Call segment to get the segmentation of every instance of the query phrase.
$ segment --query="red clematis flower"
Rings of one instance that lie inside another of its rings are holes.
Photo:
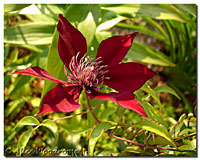
[[[85,90],[88,97],[91,98],[96,98],[104,100],[110,100],[115,102],[121,106],[135,111],[146,118],[146,114],[144,110],[139,104],[135,98],[133,92],[140,88],[150,78],[156,74],[140,64],[130,62],[128,63],[120,63],[127,53],[130,48],[137,33],[120,36],[115,36],[102,41],[98,49],[96,60],[92,57],[88,58],[86,56],[87,49],[86,40],[82,34],[76,29],[61,15],[59,15],[59,21],[57,28],[59,34],[58,49],[61,60],[71,73],[67,72],[65,68],[65,73],[69,81],[67,82],[57,79],[44,70],[38,67],[32,67],[14,72],[13,74],[21,74],[38,77],[58,83],[55,87],[48,92],[44,97],[39,111],[37,114],[49,112],[70,112],[79,108],[81,104],[78,104],[79,96],[82,90]],[[102,89],[98,86],[102,84],[114,89],[119,92],[104,93],[97,91]]]

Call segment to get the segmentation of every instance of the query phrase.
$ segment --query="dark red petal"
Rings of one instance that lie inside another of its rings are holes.
[[[68,22],[69,21],[60,14],[58,17],[59,17],[59,22],[57,26],[58,34],[59,32],[58,48],[59,54],[65,66],[67,66],[69,70],[69,65],[69,64],[73,56],[76,56],[78,52],[79,53],[78,60],[87,52],[87,47],[86,40],[82,34]]]
[[[103,63],[104,65],[108,65],[108,67],[111,67],[116,65],[120,62],[122,61],[122,60],[125,56],[130,48],[135,37],[138,32],[134,32],[136,33],[126,35],[118,36],[111,37],[105,40],[103,40],[99,46],[97,54],[97,58],[100,57],[102,57]]]
[[[54,77],[46,71],[45,70],[40,68],[41,67],[32,67],[28,68],[21,70],[16,71],[11,74],[20,74],[32,76],[40,78],[47,80],[48,80],[58,83],[64,84],[65,86],[69,86],[73,85],[73,84],[60,80]]]
[[[129,90],[133,92],[137,90],[141,87],[142,87],[145,82],[151,78],[157,73],[153,72],[146,67],[140,64],[130,62],[128,63],[122,63],[115,66],[111,68],[109,68],[109,72],[106,75],[106,77],[110,77],[110,79],[104,81],[104,84],[120,92],[126,91]]]
[[[125,92],[117,93],[113,92],[109,93],[104,93],[96,91],[91,91],[93,92],[89,95],[88,95],[91,99],[96,98],[104,100],[110,100],[114,102],[119,104],[121,106],[128,109],[133,110],[141,115],[145,117],[147,117],[147,116],[144,110],[140,105],[135,98],[135,97],[132,92],[129,91]]]
[[[39,114],[49,112],[70,112],[80,108],[80,105],[78,103],[79,97],[82,90],[83,89],[79,86],[76,86],[62,87],[62,85],[58,84],[44,96],[41,106],[40,110],[36,113]]]

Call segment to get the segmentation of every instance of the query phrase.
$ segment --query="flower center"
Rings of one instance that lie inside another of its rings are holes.
[[[65,74],[66,74],[70,82],[75,83],[81,85],[85,88],[92,87],[98,87],[96,86],[104,83],[102,82],[106,79],[110,79],[109,77],[105,77],[105,74],[109,72],[110,71],[106,70],[107,65],[102,65],[100,64],[104,61],[99,60],[102,58],[100,57],[98,57],[95,61],[94,59],[96,58],[92,57],[87,58],[86,55],[86,54],[81,58],[79,62],[78,63],[78,58],[79,52],[76,57],[74,56],[73,56],[69,65],[69,67],[71,71],[72,74],[68,73],[67,74],[65,69]]]

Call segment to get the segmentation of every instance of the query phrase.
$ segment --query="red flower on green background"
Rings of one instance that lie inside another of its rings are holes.
[[[70,112],[77,109],[81,106],[78,102],[80,95],[83,89],[90,99],[96,98],[104,100],[110,100],[125,108],[133,110],[146,118],[146,114],[144,110],[139,104],[135,98],[133,92],[137,90],[149,79],[155,75],[155,72],[153,72],[143,65],[131,62],[125,63],[120,63],[127,53],[130,48],[137,33],[111,37],[101,42],[98,49],[96,57],[87,57],[87,47],[86,40],[82,34],[76,29],[61,15],[59,15],[59,21],[57,28],[59,34],[58,49],[60,57],[64,64],[65,68],[65,73],[69,81],[67,82],[57,79],[44,70],[39,67],[32,67],[22,70],[16,71],[12,74],[22,74],[37,77],[55,82],[58,84],[46,94],[43,99],[40,110],[37,114],[49,112]],[[99,91],[102,85],[105,85],[119,92],[104,93]],[[70,72],[66,71],[67,68]]]

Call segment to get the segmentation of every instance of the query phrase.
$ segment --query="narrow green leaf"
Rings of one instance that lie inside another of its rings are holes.
[[[33,131],[34,131],[34,129],[31,129],[27,130],[27,131],[23,133],[18,142],[17,149],[18,149],[17,156],[21,156],[21,155],[23,152],[31,136]]]
[[[114,108],[109,108],[111,107],[107,108],[101,113],[100,118],[101,119],[105,119],[109,116],[116,112],[116,109]]]
[[[168,41],[167,42],[167,37],[165,37],[162,35],[152,30],[142,26],[134,25],[127,24],[121,23],[119,23],[114,26],[116,27],[122,28],[126,29],[129,29],[137,31],[141,31],[142,32],[150,35],[157,38],[158,39],[167,43]]]
[[[100,8],[107,10],[112,11],[120,15],[130,17],[134,17],[145,16],[157,19],[168,19],[175,20],[183,22],[186,22],[186,19],[181,14],[174,10],[172,5],[168,4],[116,4],[110,4],[112,5],[103,6]]]
[[[180,98],[175,91],[175,90],[167,86],[156,86],[158,87],[154,88],[154,90],[156,93],[161,92],[166,92],[171,94],[175,96],[180,100]]]
[[[23,105],[24,105],[25,102],[24,101],[26,100],[22,99],[17,99],[12,101],[11,101],[5,109],[5,111],[4,109],[5,115],[3,116],[7,117],[14,111],[15,111],[18,106]]]
[[[173,139],[170,135],[167,130],[164,129],[164,128],[157,124],[149,121],[141,121],[137,123],[134,127],[139,128],[141,128],[157,134],[161,136],[162,137],[163,137],[170,142],[172,146],[176,147],[176,145]]]
[[[35,79],[35,77],[25,76],[26,75],[21,75],[21,76],[17,78],[14,84],[14,88],[13,89],[9,94],[11,96],[17,93],[18,90],[19,92],[19,88],[20,89],[26,85],[28,83]]]
[[[42,126],[49,128],[53,133],[55,136],[57,142],[58,138],[58,128],[56,124],[52,121],[48,119],[43,120],[45,121],[41,121],[43,122],[39,125]]]
[[[4,12],[8,12],[20,10],[31,5],[32,4],[4,4]]]
[[[162,125],[167,128],[168,126],[168,125],[164,120],[159,112],[160,111],[157,111],[153,108],[151,104],[147,102],[146,102],[142,105],[144,108],[146,113],[146,109],[147,110],[149,111],[147,113],[151,114],[150,115],[149,117],[148,114],[147,115],[150,119]]]
[[[53,33],[56,25],[55,23],[47,22],[28,22],[30,23],[22,24],[8,28],[5,28],[4,31],[4,43],[21,44],[26,44],[39,45],[50,44],[52,40]]]
[[[145,63],[149,63],[162,66],[168,66],[175,67],[175,64],[171,61],[169,57],[167,57],[164,53],[154,50],[148,46],[134,41],[133,45],[126,56],[126,58],[129,58],[134,60],[137,61]]]
[[[168,37],[167,34],[161,26],[160,24],[159,24],[154,20],[148,17],[143,17],[143,19],[149,23],[151,25],[157,29],[163,36],[167,38]]]
[[[20,126],[29,125],[34,126],[35,125],[39,125],[40,123],[39,122],[35,117],[31,116],[27,116],[23,118],[19,121],[18,122],[15,127],[16,128]]]
[[[5,44],[4,47],[4,62],[6,60],[10,49],[10,44]]]
[[[197,5],[195,4],[172,4],[179,9],[180,9],[191,14],[195,17],[196,17],[197,11],[196,13],[197,7]]]
[[[161,107],[161,103],[159,98],[157,94],[154,90],[151,89],[149,85],[146,84],[148,83],[144,84],[142,88],[140,88],[146,92],[156,100]]]
[[[107,30],[114,26],[121,21],[127,19],[127,18],[122,16],[119,16],[115,17],[112,19],[106,21],[100,24],[97,28],[97,32],[104,30]]]
[[[172,60],[175,61],[176,57],[175,52],[175,48],[176,46],[174,37],[173,30],[170,25],[170,21],[169,21],[163,20],[165,21],[162,21],[165,28],[168,34],[169,39],[170,43],[170,50],[171,54],[170,55]]]
[[[12,139],[16,136],[15,135],[24,127],[22,126],[15,129],[15,130],[12,128],[7,132],[4,133],[4,146],[8,146],[6,145],[13,141]]]
[[[95,145],[97,141],[101,136],[103,133],[105,128],[111,126],[111,124],[107,122],[103,122],[103,123],[98,124],[93,130],[89,139],[89,144],[88,148],[89,152],[89,156],[93,156],[93,152]]]

